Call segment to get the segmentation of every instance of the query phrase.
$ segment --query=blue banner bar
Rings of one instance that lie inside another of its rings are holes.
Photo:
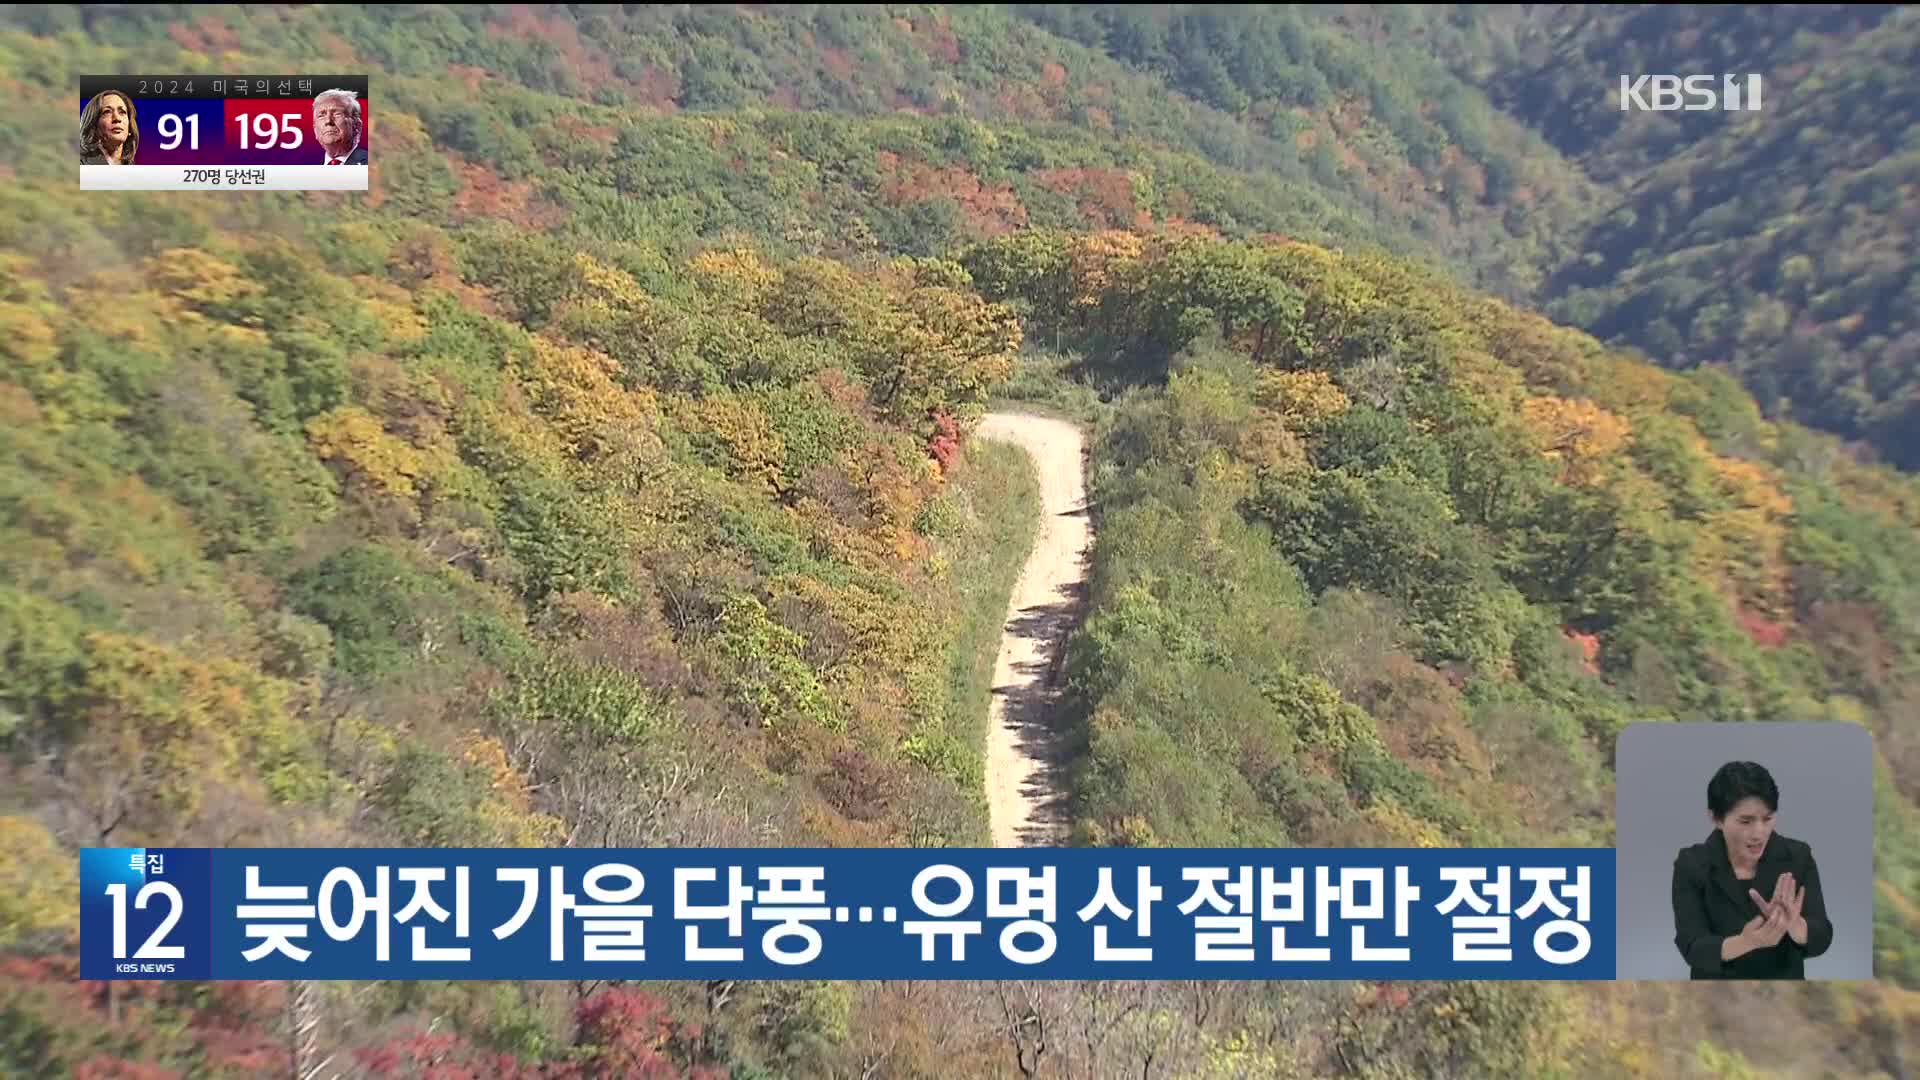
[[[1615,974],[1615,853],[1608,849],[213,849],[84,849],[80,856],[82,978],[103,980],[684,979],[1111,979],[1611,980]]]

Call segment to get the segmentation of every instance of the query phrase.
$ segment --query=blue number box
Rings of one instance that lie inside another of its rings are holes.
[[[225,130],[226,105],[222,98],[177,98],[132,96],[133,120],[137,143],[132,165],[217,166],[228,162]],[[79,106],[83,114],[87,102],[83,100]]]

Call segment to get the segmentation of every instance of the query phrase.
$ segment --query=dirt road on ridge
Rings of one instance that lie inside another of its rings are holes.
[[[1067,835],[1061,753],[1054,723],[1059,694],[1057,662],[1067,634],[1082,613],[1091,533],[1086,502],[1082,431],[1071,422],[1022,413],[993,413],[984,418],[976,436],[1015,444],[1027,452],[1037,469],[1042,507],[1040,527],[1034,547],[1012,592],[992,684],[985,777],[990,806],[992,843],[997,847],[1051,846],[1063,843]]]

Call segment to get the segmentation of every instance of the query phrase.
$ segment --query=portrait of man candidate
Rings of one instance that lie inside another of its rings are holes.
[[[1775,831],[1781,793],[1769,770],[1755,762],[1737,761],[1722,765],[1707,784],[1707,804],[1713,830],[1704,841],[1682,848],[1674,859],[1672,881],[1674,944],[1687,962],[1691,979],[1805,980],[1805,960],[1826,953],[1835,936],[1810,844]]]
[[[313,111],[314,134],[325,155],[321,163],[360,165],[368,164],[367,148],[363,145],[364,124],[361,105],[356,94],[351,90],[332,89],[321,92],[314,100]]]
[[[80,121],[80,155],[82,165],[121,165],[134,163],[139,140],[136,111],[131,96],[116,90],[106,90],[94,96],[84,107]]]

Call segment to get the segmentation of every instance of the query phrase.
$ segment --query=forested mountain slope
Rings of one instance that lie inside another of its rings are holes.
[[[1540,5],[1503,49],[1462,39],[1453,58],[1477,75],[1495,103],[1537,129],[1588,175],[1617,192],[1539,295],[1553,316],[1636,347],[1668,367],[1721,364],[1738,375],[1768,411],[1870,443],[1885,458],[1909,469],[1920,466],[1920,101],[1910,74],[1920,67],[1920,12],[1891,5],[1770,5],[1733,8],[1680,5]],[[1762,112],[1623,113],[1607,101],[1621,72],[1758,72],[1766,79]],[[1507,16],[1489,8],[1483,18],[1497,24]]]
[[[986,150],[964,124],[896,148],[871,124],[826,140],[810,129],[790,151],[832,182],[840,169],[886,212],[856,211],[889,247],[930,251],[957,235],[1034,224],[1124,225],[1140,212],[1207,223],[1233,236],[1265,230],[1345,246],[1365,242],[1426,260],[1672,366],[1728,365],[1768,410],[1866,442],[1905,467],[1916,463],[1913,251],[1916,111],[1908,85],[1920,22],[1894,5],[1779,5],[1741,10],[1675,5],[1221,7],[1208,5],[816,6],[741,8],[689,5],[630,9],[426,8],[314,18],[297,12],[90,15],[40,8],[16,16],[42,34],[79,28],[101,40],[135,43],[165,34],[195,55],[246,55],[234,45],[272,41],[284,54],[325,55],[394,76],[396,100],[433,99],[418,110],[433,141],[606,227],[530,175],[529,142],[552,109],[511,94],[514,85],[598,104],[619,116],[805,109],[811,116],[967,118],[1030,135]],[[1613,99],[1620,72],[1758,70],[1769,86],[1764,113],[1622,113]],[[713,187],[810,188],[810,176],[738,177],[712,167],[670,212],[713,228]],[[786,201],[776,233],[797,240],[844,235]],[[625,179],[629,184],[687,175],[682,159]],[[684,159],[684,134],[659,148]],[[1053,153],[1057,139],[1098,148]]]
[[[1769,411],[1863,441],[1905,468],[1920,466],[1920,251],[1920,102],[1909,75],[1920,66],[1920,17],[1894,5],[1536,5],[1328,5],[1279,9],[1198,5],[1020,5],[1033,21],[1100,49],[1270,133],[1302,112],[1354,118],[1392,144],[1458,209],[1462,193],[1538,228],[1541,286],[1529,296],[1557,317],[1676,368],[1721,364],[1736,373]],[[1616,99],[1620,74],[1761,73],[1766,87],[1762,112],[1621,112]]]
[[[1868,32],[1837,40],[1798,36],[1771,69],[1767,110],[1710,133],[1636,172],[1622,202],[1580,242],[1586,253],[1560,268],[1546,289],[1554,315],[1631,343],[1677,367],[1716,362],[1737,373],[1769,410],[1870,443],[1889,460],[1909,469],[1920,467],[1920,127],[1920,96],[1910,76],[1920,65],[1920,13],[1906,7]]]
[[[1319,92],[1263,102],[1253,118],[1236,98],[1222,99],[1146,72],[995,6],[866,5],[553,7],[500,5],[313,11],[281,9],[211,14],[155,8],[104,15],[57,8],[22,10],[12,17],[42,36],[70,31],[135,52],[160,39],[180,45],[185,56],[323,57],[376,72],[384,95],[434,94],[435,107],[417,112],[438,145],[449,146],[515,179],[548,108],[519,102],[514,87],[599,105],[623,122],[649,115],[799,110],[855,117],[908,116],[972,119],[1029,135],[991,157],[945,172],[950,162],[903,161],[893,184],[966,206],[1008,201],[1001,185],[1024,172],[1037,182],[1017,187],[1018,203],[1045,225],[1076,206],[1125,225],[1128,194],[1169,198],[1171,212],[1235,231],[1276,228],[1276,213],[1297,236],[1334,223],[1341,242],[1370,241],[1459,264],[1498,288],[1522,291],[1561,253],[1550,245],[1590,208],[1591,194],[1541,140],[1486,106],[1469,85],[1453,79],[1440,120],[1427,120],[1419,96],[1447,77],[1418,43],[1386,53],[1355,49],[1311,27],[1297,66],[1311,73]],[[836,161],[861,175],[873,171],[875,146],[835,145]],[[1215,188],[1257,184],[1262,197],[1220,208]],[[1110,148],[1115,160],[1054,148],[1059,138]],[[937,233],[950,208],[922,210],[921,231]],[[1222,174],[1172,164],[1172,156],[1209,162]],[[1296,34],[1298,17],[1286,14],[1284,28],[1264,33]],[[964,159],[980,148],[954,146]]]
[[[981,743],[992,651],[1038,500],[1022,460],[968,435],[996,394],[1054,395],[1095,416],[1093,612],[1072,646],[1079,839],[1096,843],[1607,843],[1610,739],[1629,719],[1815,717],[1870,726],[1878,738],[1876,983],[1694,998],[1649,987],[1343,984],[390,985],[322,988],[317,1008],[328,1049],[373,1075],[998,1075],[1043,1057],[1021,1015],[1043,1019],[1045,1074],[1280,1076],[1902,1073],[1915,1020],[1920,667],[1915,483],[1761,411],[1723,372],[1671,376],[1446,277],[1518,295],[1561,259],[1594,191],[1565,160],[1385,37],[1356,52],[1348,24],[1256,15],[1311,77],[1246,69],[1245,105],[1168,51],[1125,52],[1098,10],[1053,32],[1015,9],[11,8],[0,23],[5,178],[0,203],[0,1071],[241,1077],[286,1061],[283,985],[142,986],[115,1000],[74,977],[72,849],[89,844],[979,844]],[[70,119],[81,72],[323,67],[373,74],[373,193],[104,195],[74,191]],[[1056,379],[1063,368],[1117,395],[1111,407]],[[1662,1027],[1700,1032],[1699,1044],[1641,1048]],[[1466,21],[1427,42],[1518,33]],[[1192,38],[1216,48],[1231,32],[1204,16]],[[1511,191],[1470,177],[1510,167]],[[1455,95],[1437,122],[1422,96]]]
[[[1082,753],[1075,818],[1087,844],[1443,846],[1612,843],[1612,743],[1634,721],[1820,720],[1866,725],[1877,736],[1875,969],[1881,982],[1857,992],[1809,985],[1767,998],[1769,1038],[1644,986],[1620,992],[1613,1014],[1560,989],[1520,992],[1507,1007],[1565,1016],[1552,1037],[1528,1047],[1489,1048],[1442,1071],[1540,1074],[1591,1055],[1601,1070],[1675,1075],[1707,1064],[1656,1035],[1655,1018],[1671,1007],[1712,1044],[1788,1075],[1899,1073],[1920,993],[1920,770],[1920,572],[1906,553],[1920,524],[1920,482],[1846,460],[1827,436],[1769,422],[1724,372],[1671,373],[1389,259],[1336,255],[1310,245],[1028,232],[973,247],[961,259],[989,297],[1021,303],[1036,337],[1065,340],[1092,373],[1133,385],[1099,427],[1089,499],[1100,508],[1088,620],[1068,659]],[[1435,1068],[1420,1052],[1363,1040],[1350,1053],[1380,1068]],[[1843,999],[1859,1023],[1809,1040],[1819,1017]],[[1453,1008],[1448,987],[1413,989],[1424,1007]],[[1639,1059],[1620,1050],[1621,1037],[1663,1047]]]

